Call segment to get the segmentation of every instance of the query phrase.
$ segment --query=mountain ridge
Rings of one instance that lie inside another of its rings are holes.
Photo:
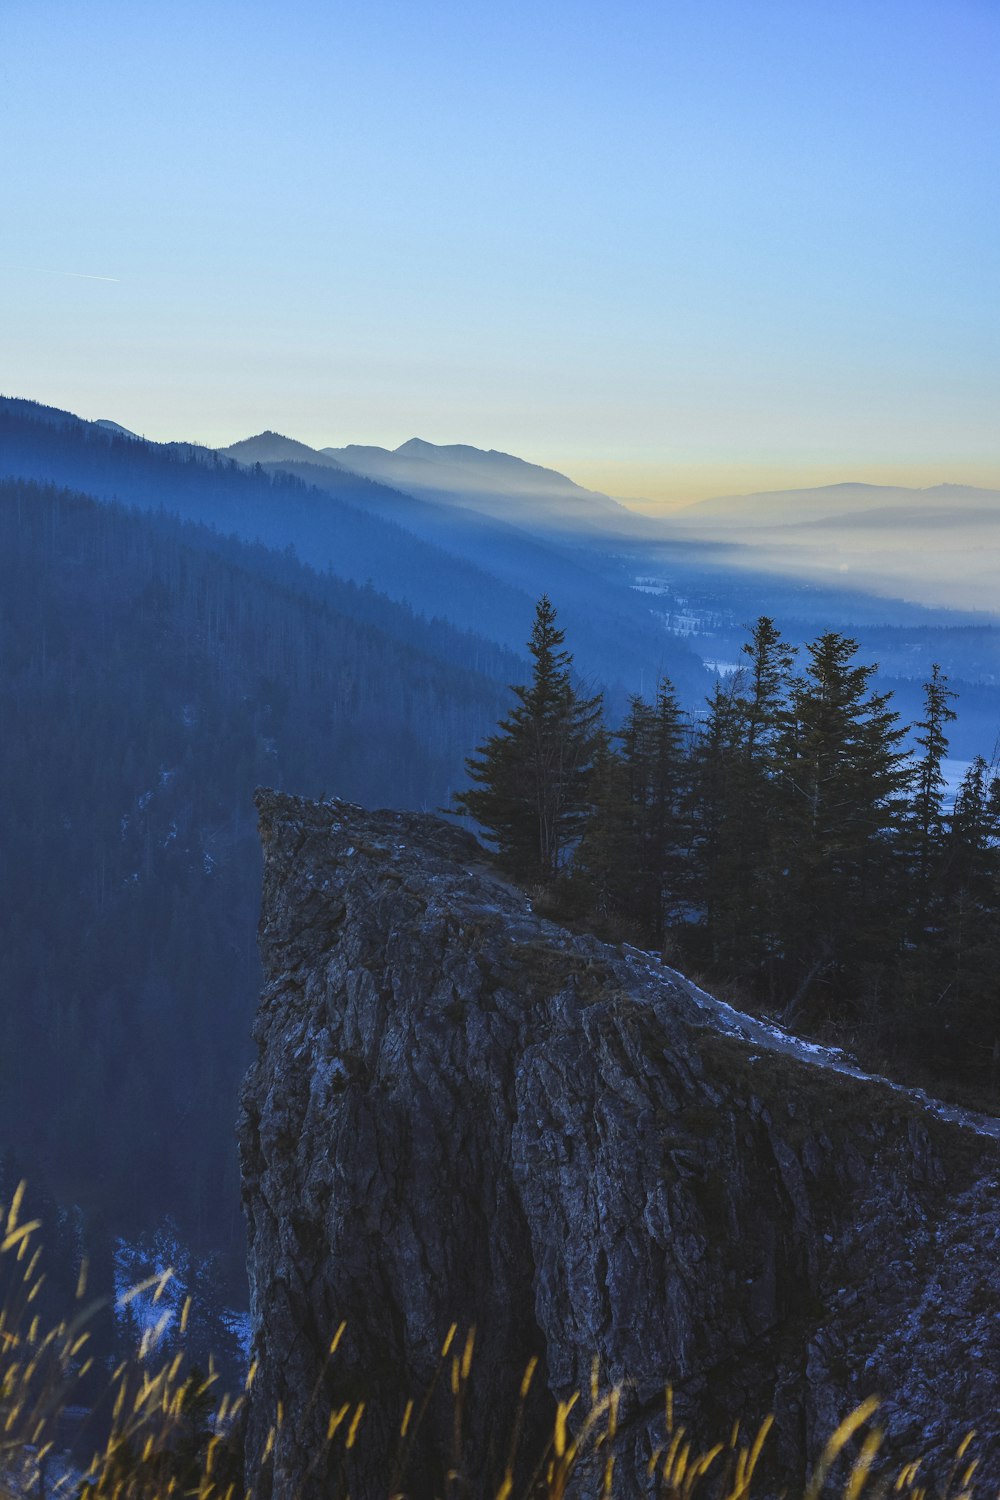
[[[697,501],[669,513],[668,521],[687,527],[708,521],[712,526],[724,524],[735,528],[781,524],[799,519],[795,512],[807,507],[815,513],[810,519],[819,519],[827,504],[840,498],[863,500],[873,499],[883,507],[888,497],[896,497],[898,509],[916,502],[925,503],[942,498],[968,499],[971,503],[988,499],[1000,506],[1000,490],[980,486],[946,483],[923,487],[880,485],[857,481],[844,481],[818,487],[792,487],[781,490],[728,494]],[[848,507],[846,514],[857,508],[861,514],[869,507]]]
[[[225,453],[189,445],[137,441],[53,409],[0,398],[0,466],[16,477],[59,484],[145,509],[163,508],[278,549],[293,545],[306,562],[362,584],[370,577],[382,591],[431,618],[438,616],[518,653],[523,649],[536,598],[547,589],[558,595],[561,620],[572,642],[579,673],[607,685],[621,701],[646,678],[668,673],[692,697],[705,687],[705,669],[684,641],[667,634],[616,563],[606,566],[594,552],[560,545],[557,537],[522,535],[509,521],[408,495],[325,460],[311,465],[307,476],[296,475],[284,437],[265,437],[287,456],[273,465],[242,464]],[[423,535],[411,523],[418,514],[427,522]]]

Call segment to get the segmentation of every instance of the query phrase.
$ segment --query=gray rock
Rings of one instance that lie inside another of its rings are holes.
[[[872,1392],[886,1398],[887,1443],[896,1460],[926,1451],[928,1473],[976,1426],[982,1477],[997,1488],[1000,1448],[991,1431],[1000,1393],[997,1144],[898,1091],[734,1034],[682,979],[646,956],[571,934],[536,915],[470,836],[435,819],[258,793],[265,858],[261,946],[266,976],[256,1027],[258,1054],[242,1092],[240,1145],[258,1372],[251,1394],[247,1453],[259,1496],[333,1496],[341,1477],[357,1500],[389,1495],[404,1405],[434,1383],[449,1324],[478,1330],[458,1461],[474,1494],[490,1495],[502,1472],[523,1369],[531,1356],[540,1361],[522,1435],[524,1451],[542,1446],[557,1400],[589,1386],[596,1355],[602,1384],[623,1387],[617,1459],[623,1494],[646,1494],[645,1462],[663,1436],[663,1387],[673,1384],[678,1415],[705,1442],[777,1411],[770,1475],[796,1484],[839,1417]],[[411,1446],[406,1493],[427,1496],[455,1458],[447,1361]],[[325,1442],[330,1409],[367,1402],[354,1448]],[[342,1320],[347,1326],[334,1359],[328,1345]]]

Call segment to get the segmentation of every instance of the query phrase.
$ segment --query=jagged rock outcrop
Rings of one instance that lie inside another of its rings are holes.
[[[1000,1392],[998,1143],[970,1128],[949,1124],[902,1090],[840,1073],[719,1007],[650,957],[570,934],[535,915],[525,897],[496,874],[473,838],[434,819],[258,793],[265,862],[261,944],[266,978],[256,1029],[259,1054],[243,1089],[240,1141],[259,1372],[251,1396],[248,1459],[258,1473],[279,1402],[282,1418],[256,1494],[331,1495],[330,1463],[346,1463],[354,1500],[388,1495],[403,1405],[432,1382],[449,1323],[477,1326],[476,1357],[464,1420],[473,1493],[493,1494],[526,1360],[541,1359],[526,1443],[551,1420],[551,1399],[589,1385],[594,1355],[603,1380],[623,1385],[617,1466],[626,1496],[645,1493],[645,1461],[662,1432],[664,1383],[673,1381],[679,1414],[708,1439],[774,1409],[773,1473],[794,1483],[817,1445],[855,1401],[877,1392],[894,1451],[939,1460],[972,1426],[980,1429],[981,1472],[996,1486],[1000,1448],[992,1432]],[[408,1494],[434,1493],[427,1475],[449,1464],[450,1403],[431,1401],[412,1454]],[[325,1443],[330,1406],[367,1400],[357,1445],[337,1460]],[[328,1344],[343,1319],[348,1327],[332,1362]]]

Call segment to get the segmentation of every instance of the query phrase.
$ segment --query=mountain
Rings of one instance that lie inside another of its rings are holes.
[[[126,428],[116,422],[106,419],[96,419],[93,425],[103,429],[113,434],[124,437],[138,439],[138,435]]]
[[[875,512],[903,519],[922,514],[947,513],[965,508],[988,513],[1000,512],[1000,491],[946,483],[921,489],[847,482],[810,489],[795,489],[726,496],[697,502],[669,514],[670,525],[698,530],[723,528],[737,533],[747,529],[792,525],[804,522],[840,523]]]
[[[994,611],[998,595],[993,528],[981,519],[966,525],[967,492],[952,486],[925,492],[922,527],[909,511],[885,506],[886,487],[847,485],[791,494],[816,498],[830,525],[803,507],[796,525],[735,528],[728,520],[703,524],[664,518],[651,533],[632,537],[553,525],[523,505],[516,519],[500,520],[440,490],[437,500],[404,491],[345,469],[339,460],[269,431],[234,447],[241,461],[189,444],[152,444],[31,402],[0,398],[0,472],[61,484],[149,509],[164,508],[273,548],[294,547],[299,558],[363,585],[367,580],[426,620],[439,617],[507,651],[520,653],[535,600],[545,590],[555,601],[582,676],[608,686],[613,717],[618,717],[628,692],[650,688],[662,671],[673,677],[686,708],[699,710],[713,674],[739,662],[746,625],[765,612],[799,645],[831,627],[873,642],[892,630],[892,669],[879,686],[899,689],[903,714],[920,717],[919,683],[935,660],[944,663],[961,695],[954,741],[959,755],[972,755],[995,739],[1000,678],[1000,636],[975,606]],[[524,475],[519,460],[459,447],[455,473],[466,474],[470,463]],[[524,464],[529,483],[576,495],[565,477]],[[789,514],[788,494],[772,497],[782,514]],[[940,520],[951,506],[955,524]]]
[[[484,450],[468,445],[436,445],[414,437],[393,451],[375,446],[356,445],[318,450],[268,431],[221,450],[241,463],[284,464],[295,462],[334,466],[411,496],[468,513],[476,513],[574,546],[621,539],[664,538],[662,521],[638,514],[606,495],[586,489],[560,473],[496,450]]]
[[[223,455],[247,466],[256,464],[279,465],[286,463],[306,463],[326,466],[346,473],[345,467],[335,459],[317,451],[305,444],[269,430],[233,444],[219,451]]]
[[[370,579],[378,589],[430,619],[437,616],[513,651],[522,649],[537,597],[547,589],[556,601],[581,674],[611,688],[616,704],[664,671],[695,701],[705,689],[706,675],[699,660],[682,639],[670,636],[647,600],[633,590],[623,565],[596,553],[582,554],[479,514],[432,504],[344,470],[328,458],[302,465],[290,460],[248,463],[253,452],[289,451],[275,434],[264,434],[261,447],[243,448],[244,461],[191,445],[156,444],[130,438],[50,409],[0,398],[0,473],[56,484],[149,510],[164,510],[278,549],[291,546],[308,564],[362,584]]]
[[[982,622],[971,610],[997,610],[1000,582],[995,564],[1000,492],[946,484],[919,490],[853,483],[707,500],[660,518],[641,518],[557,473],[506,455],[462,445],[440,447],[414,438],[395,451],[355,445],[327,449],[306,461],[300,445],[266,434],[239,448],[318,487],[339,491],[345,467],[381,481],[362,500],[368,508],[514,583],[551,578],[551,592],[574,602],[579,598],[579,569],[587,569],[591,591],[609,601],[625,587],[644,594],[668,632],[682,637],[708,664],[738,660],[744,625],[763,612],[776,617],[799,643],[819,628],[839,627],[853,634],[867,627],[911,625],[918,638],[936,618],[927,607],[955,612],[935,621],[946,628]],[[992,740],[995,711],[965,690],[963,708],[972,738]],[[954,636],[940,640],[936,656],[921,648],[913,671],[927,675],[932,660],[953,656]],[[702,689],[675,664],[683,696]],[[1000,650],[988,676],[1000,679]],[[905,707],[919,717],[919,700]],[[321,472],[321,459],[339,468]]]
[[[250,1400],[247,1465],[261,1500],[294,1494],[316,1500],[340,1485],[358,1495],[445,1493],[447,1470],[465,1494],[498,1494],[516,1420],[522,1437],[512,1491],[520,1495],[552,1432],[558,1403],[583,1393],[570,1430],[581,1432],[592,1382],[621,1389],[616,1428],[567,1493],[596,1496],[607,1451],[615,1456],[615,1494],[648,1495],[649,1456],[670,1446],[663,1395],[696,1454],[740,1425],[747,1438],[774,1412],[759,1479],[761,1494],[800,1494],[830,1432],[864,1399],[879,1392],[887,1474],[919,1458],[926,1493],[943,1493],[956,1448],[972,1427],[984,1492],[1000,1482],[997,1219],[1000,1208],[1000,1124],[864,1074],[846,1058],[723,1005],[650,955],[572,934],[545,920],[495,872],[474,839],[435,820],[258,793],[265,861],[259,1047],[243,1090],[239,1134],[258,1365]],[[468,1346],[460,1447],[440,1349],[456,1323],[455,1369]],[[337,1405],[365,1401],[353,1444],[327,1443],[328,1406],[314,1399],[319,1388]],[[414,1398],[422,1416],[404,1473],[393,1471],[400,1412]],[[538,1361],[530,1399],[518,1418],[518,1391],[528,1360]],[[337,1326],[345,1328],[334,1360],[328,1354]]]
[[[467,445],[436,445],[414,437],[394,450],[356,445],[320,450],[346,468],[418,496],[480,512],[501,519],[560,534],[586,532],[633,535],[656,530],[616,501],[578,485],[562,474],[495,450],[483,450]]]

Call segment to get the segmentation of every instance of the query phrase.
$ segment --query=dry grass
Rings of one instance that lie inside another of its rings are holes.
[[[51,1329],[43,1330],[33,1309],[44,1277],[37,1222],[20,1220],[23,1186],[0,1216],[0,1263],[13,1290],[0,1314],[0,1500],[77,1500],[166,1500],[183,1496],[206,1500],[253,1500],[253,1478],[242,1476],[239,1451],[242,1413],[256,1372],[252,1366],[242,1392],[222,1392],[214,1369],[199,1373],[181,1352],[159,1353],[167,1318],[147,1329],[133,1357],[109,1371],[106,1391],[86,1455],[67,1456],[61,1424],[95,1365],[88,1348],[96,1304],[88,1301],[84,1267],[70,1315]],[[509,1439],[505,1475],[482,1500],[563,1500],[576,1481],[591,1500],[629,1500],[638,1494],[669,1500],[741,1500],[775,1493],[760,1477],[773,1422],[769,1416],[753,1436],[743,1436],[738,1423],[724,1440],[702,1450],[674,1420],[672,1392],[665,1392],[664,1441],[647,1462],[646,1473],[623,1472],[616,1454],[621,1391],[602,1391],[596,1362],[588,1390],[558,1403],[551,1431],[540,1454],[522,1453],[522,1433],[537,1366],[532,1360],[521,1379],[518,1410]],[[970,1433],[958,1450],[946,1481],[929,1488],[922,1483],[920,1463],[889,1471],[880,1461],[883,1437],[877,1424],[878,1404],[873,1398],[854,1410],[832,1434],[804,1491],[804,1500],[818,1500],[824,1492],[849,1500],[972,1500],[976,1469]],[[407,1459],[435,1392],[450,1390],[454,1459],[440,1486],[440,1500],[475,1494],[462,1472],[463,1414],[475,1363],[475,1331],[451,1327],[442,1346],[437,1375],[421,1399],[407,1402],[401,1416],[393,1477],[383,1500],[407,1500]],[[336,1407],[326,1416],[326,1450],[318,1455],[314,1470],[333,1473],[337,1462],[366,1443],[365,1401],[350,1401]],[[144,1294],[157,1304],[169,1277],[165,1275],[133,1289],[124,1300]],[[279,1408],[267,1444],[268,1453],[278,1438],[285,1415]],[[329,1362],[335,1366],[343,1325],[330,1341]],[[330,1500],[348,1500],[331,1480]],[[321,1378],[310,1400],[317,1403],[325,1384]]]

